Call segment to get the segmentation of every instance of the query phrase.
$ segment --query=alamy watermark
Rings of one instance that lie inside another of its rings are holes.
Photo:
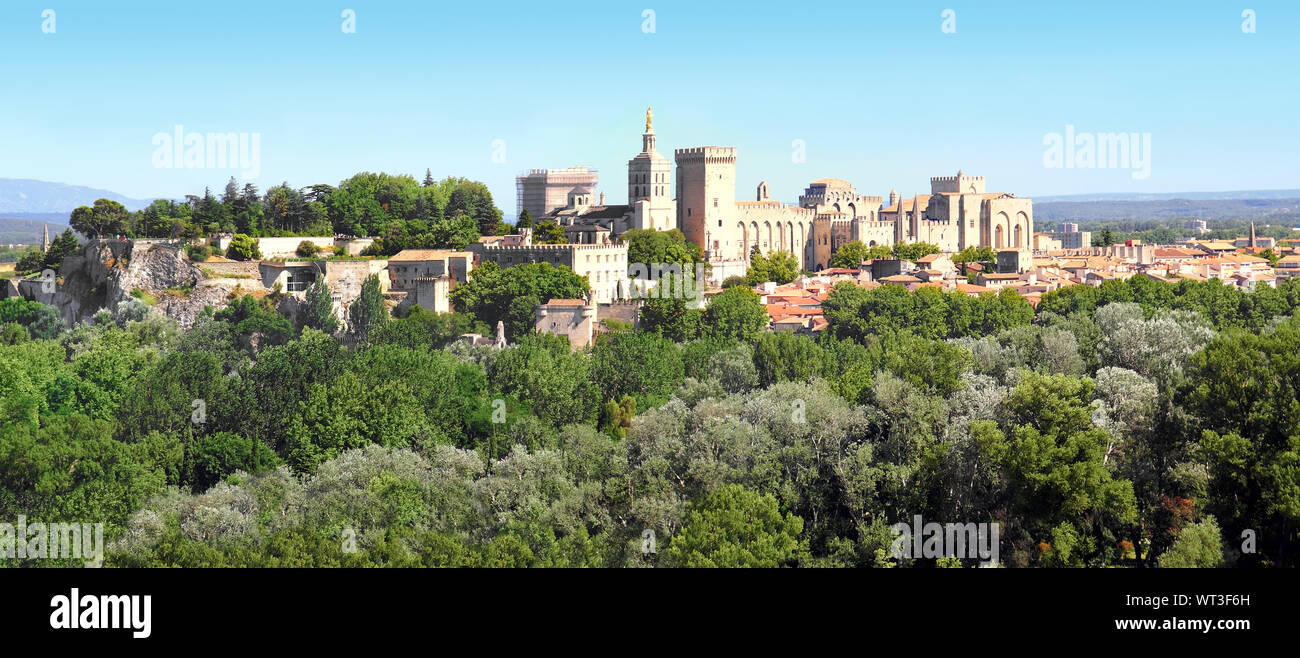
[[[1000,552],[999,543],[1000,523],[923,523],[922,515],[915,515],[912,524],[902,522],[894,524],[890,530],[895,538],[891,547],[891,554],[895,559],[910,558],[966,558],[983,560],[982,566],[998,566]]]
[[[9,559],[81,559],[86,567],[98,567],[102,565],[104,549],[103,523],[61,523],[27,522],[25,515],[19,515],[16,524],[0,523],[0,554]]]
[[[1044,167],[1051,169],[1102,169],[1106,168],[1130,169],[1132,179],[1145,180],[1151,176],[1151,133],[1100,133],[1076,132],[1074,125],[1067,125],[1064,133],[1047,133],[1042,140],[1046,148],[1043,157]]]
[[[54,609],[50,616],[50,628],[55,629],[127,629],[132,631],[133,637],[139,639],[148,638],[151,634],[151,595],[106,595],[82,594],[78,588],[72,588],[68,595],[57,595],[51,598],[50,607]]]
[[[181,169],[241,169],[241,176],[244,180],[257,178],[260,173],[260,155],[261,133],[217,133],[185,132],[183,125],[174,125],[172,133],[158,132],[152,137],[153,150],[152,161],[154,168]]]
[[[708,268],[705,263],[695,263],[692,272],[680,263],[630,263],[628,270],[628,277],[626,295],[629,299],[650,298],[676,298],[690,300],[703,299]]]
[[[942,21],[941,26],[941,32],[945,34],[954,34],[957,32],[956,13],[953,9],[945,9],[941,14]]]

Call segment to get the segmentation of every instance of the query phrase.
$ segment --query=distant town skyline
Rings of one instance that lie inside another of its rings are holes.
[[[1300,7],[1280,2],[1252,3],[1249,17],[1239,8],[1101,2],[1082,9],[1017,2],[888,7],[833,1],[810,8],[782,3],[704,6],[685,2],[537,4],[511,1],[439,8],[415,2],[350,2],[345,9],[304,3],[230,2],[219,9],[150,2],[125,8],[70,1],[46,18],[38,7],[0,7],[0,54],[10,63],[3,80],[9,101],[0,108],[1,177],[36,179],[106,189],[132,198],[182,198],[250,172],[248,167],[159,166],[159,134],[258,136],[256,186],[334,184],[359,171],[462,177],[486,181],[503,212],[514,215],[514,176],[533,168],[595,167],[610,202],[626,202],[625,163],[638,152],[645,107],[653,107],[660,152],[707,144],[738,149],[737,195],[767,180],[773,198],[791,203],[813,179],[841,178],[872,195],[924,193],[931,178],[963,170],[1025,196],[1292,189],[1300,160],[1300,128],[1292,115],[1298,91],[1277,76],[1300,61]],[[1147,161],[1106,166],[1106,155],[1050,167],[1046,162],[1053,135],[1089,134],[1098,145],[1121,133],[1150,139],[1131,142]]]

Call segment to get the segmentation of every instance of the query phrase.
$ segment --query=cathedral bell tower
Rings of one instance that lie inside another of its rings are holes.
[[[641,152],[628,162],[628,205],[634,208],[634,227],[667,230],[674,228],[676,221],[676,208],[672,200],[671,179],[671,161],[656,152],[656,136],[653,126],[653,111],[647,107]]]

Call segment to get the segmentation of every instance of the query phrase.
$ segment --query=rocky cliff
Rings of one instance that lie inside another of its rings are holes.
[[[83,322],[102,309],[115,310],[118,304],[136,296],[173,319],[184,329],[188,329],[205,306],[222,307],[228,303],[231,292],[239,286],[239,281],[228,279],[205,279],[199,267],[187,258],[182,245],[159,241],[138,241],[91,240],[80,253],[66,257],[58,272],[56,285],[52,287],[33,280],[23,281],[20,287],[22,296],[55,306],[69,325]]]

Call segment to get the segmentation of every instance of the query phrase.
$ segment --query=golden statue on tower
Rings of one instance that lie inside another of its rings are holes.
[[[653,132],[652,123],[653,114],[651,108],[648,107],[646,111],[646,124],[645,128],[646,132]]]

